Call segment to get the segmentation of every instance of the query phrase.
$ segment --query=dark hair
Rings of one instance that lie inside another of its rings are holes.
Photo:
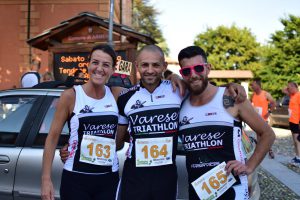
[[[171,75],[172,73],[173,75],[173,72],[167,69],[163,74],[164,79],[165,78],[169,78],[167,77]]]
[[[187,47],[181,50],[178,55],[178,60],[180,64],[180,61],[186,58],[191,58],[195,56],[199,56],[198,55],[202,56],[205,62],[207,62],[207,56],[204,50],[201,48],[197,46],[191,46]]]
[[[89,55],[89,62],[91,57],[91,56],[94,51],[99,50],[100,50],[106,53],[111,56],[113,62],[113,66],[114,68],[116,64],[116,60],[117,56],[116,53],[112,47],[108,45],[98,45],[94,46]]]
[[[147,50],[148,51],[154,51],[152,52],[156,51],[160,53],[162,58],[164,59],[162,60],[165,60],[164,56],[164,52],[163,51],[159,46],[155,45],[146,45],[142,47],[138,52],[136,57],[138,57],[141,53],[142,52]]]
[[[256,84],[260,86],[261,88],[261,79],[259,78],[254,78],[253,81],[257,83]]]
[[[81,72],[82,74],[83,72],[83,71],[79,69],[77,69],[74,74],[74,77],[77,78]]]
[[[287,82],[292,85],[296,88],[298,88],[298,86],[296,82],[291,81]]]

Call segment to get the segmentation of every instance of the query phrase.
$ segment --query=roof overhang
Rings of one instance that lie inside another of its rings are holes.
[[[40,34],[26,41],[31,46],[43,50],[48,50],[48,48],[52,46],[61,44],[63,38],[77,30],[85,26],[98,26],[108,30],[109,28],[109,19],[98,16],[93,13],[83,12],[72,18],[61,22],[59,25],[52,27],[44,31]],[[140,33],[128,26],[114,23],[113,26],[113,32],[121,35],[126,37],[129,42],[134,41],[141,42],[147,44],[154,44],[157,42],[153,38],[148,35]]]

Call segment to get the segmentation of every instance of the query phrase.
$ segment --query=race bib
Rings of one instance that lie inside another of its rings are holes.
[[[136,167],[147,167],[160,166],[165,165],[172,164],[172,156],[173,142],[173,138],[171,137],[163,137],[159,138],[152,138],[136,139],[135,145],[136,155]]]
[[[113,139],[96,136],[88,135],[83,135],[83,138],[81,144],[80,159],[78,159],[82,162],[91,164],[95,165],[112,166],[113,160],[115,155],[116,147],[115,140]]]
[[[201,200],[214,200],[221,196],[224,192],[228,190],[236,181],[234,177],[231,173],[227,177],[225,169],[226,164],[227,163],[223,162],[222,163],[218,165],[209,171],[204,174],[193,182],[192,181],[192,186],[193,186],[198,196]]]

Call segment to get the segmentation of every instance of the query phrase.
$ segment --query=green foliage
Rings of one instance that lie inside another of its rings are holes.
[[[158,44],[157,45],[161,47],[166,55],[169,55],[170,50],[169,49],[166,42],[164,36],[163,38],[162,32],[157,23],[156,17],[160,14],[153,6],[149,4],[149,0],[133,0],[133,26],[138,32],[149,35],[150,36],[156,40]]]
[[[276,32],[271,36],[271,40],[270,45],[265,47],[263,51],[263,56],[264,58],[263,63],[265,67],[259,70],[258,75],[264,80],[266,80],[264,87],[270,90],[274,97],[278,98],[283,96],[282,92],[282,88],[286,86],[288,81],[294,81],[299,83],[300,73],[300,18],[293,15],[289,15],[286,19],[282,19],[280,20],[284,27],[284,29]]]
[[[220,70],[232,70],[236,69],[247,70],[251,70],[254,72],[261,66],[259,60],[260,58],[259,43],[257,43],[255,38],[247,28],[240,29],[234,25],[230,27],[220,26],[215,29],[208,28],[206,32],[198,35],[196,37],[194,44],[203,48],[207,52],[209,61],[213,65],[213,69]]]

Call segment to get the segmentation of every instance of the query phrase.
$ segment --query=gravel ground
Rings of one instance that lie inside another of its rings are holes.
[[[259,168],[258,173],[259,182],[261,193],[260,199],[265,200],[273,199],[278,200],[300,200],[300,196],[299,196],[279,181],[279,180],[269,173],[261,168]],[[291,158],[294,157],[294,149],[291,134],[288,129],[283,129],[273,128],[276,135],[276,139],[273,145],[272,149],[274,153],[276,159],[276,155],[280,155]],[[287,162],[281,162],[290,169],[300,174],[300,168],[291,165]],[[248,131],[245,132],[249,133]]]
[[[258,171],[259,187],[260,185],[261,194],[260,199],[263,200],[267,200],[271,199],[278,200],[300,200],[300,196],[299,196],[283,184],[277,179],[269,173],[261,168]]]
[[[272,148],[275,155],[280,155],[292,158],[295,156],[294,149],[294,147],[292,137],[289,129],[283,129],[273,128],[276,134],[276,139],[274,143]],[[282,162],[285,166],[299,174],[300,174],[300,167],[294,166],[290,164],[287,162]]]

